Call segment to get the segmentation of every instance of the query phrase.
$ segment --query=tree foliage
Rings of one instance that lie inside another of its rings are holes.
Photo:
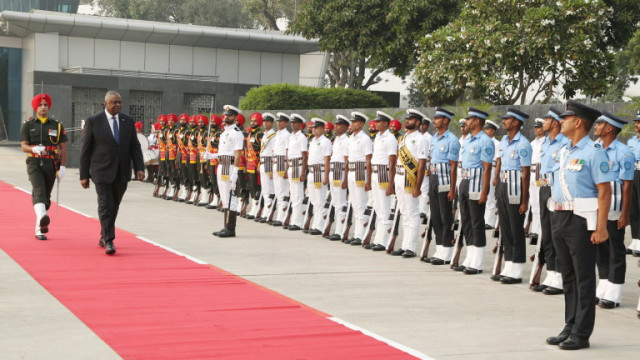
[[[388,106],[384,100],[376,94],[363,90],[340,88],[318,88],[306,86],[285,84],[274,84],[253,88],[248,91],[245,97],[241,100],[239,105],[241,109],[262,110],[319,109],[376,108],[380,108]]]
[[[589,96],[598,96],[605,92],[612,73],[612,54],[603,29],[607,28],[612,10],[599,0],[471,0],[466,3],[459,17],[422,40],[420,44],[420,59],[415,71],[418,89],[424,93],[428,103],[450,103],[463,97],[498,104],[533,103],[542,98],[540,102],[545,103],[553,98],[557,86],[562,85],[562,95],[566,98],[573,97],[578,90]]]
[[[321,49],[332,53],[328,74],[330,86],[348,87],[365,89],[379,81],[377,76],[386,69],[393,69],[396,75],[406,76],[414,66],[417,52],[416,45],[417,39],[445,24],[457,14],[461,0],[370,0],[366,1],[354,0],[307,0],[302,2],[296,20],[292,22],[289,31],[307,38],[318,38]],[[365,78],[366,68],[371,68],[371,74]]]
[[[271,30],[281,30],[277,23],[277,19],[294,19],[296,10],[297,0],[242,0],[243,10],[245,14],[265,28]]]

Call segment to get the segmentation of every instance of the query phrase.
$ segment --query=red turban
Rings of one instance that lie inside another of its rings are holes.
[[[142,130],[143,126],[143,123],[139,121],[136,121],[134,125],[136,129],[141,130]]]
[[[33,98],[31,103],[33,108],[34,112],[37,112],[37,110],[42,100],[45,100],[48,105],[49,109],[50,107],[51,109],[52,103],[51,97],[47,94],[38,94]]]
[[[196,122],[198,122],[202,121],[205,126],[209,125],[208,124],[208,120],[207,116],[200,114],[195,117]]]
[[[162,124],[158,122],[156,123],[154,123],[153,126],[154,130],[158,131],[162,129]]]
[[[263,117],[261,113],[255,112],[250,117],[250,119],[255,120],[257,121],[258,127],[262,126],[263,121]]]
[[[189,115],[185,113],[183,113],[178,116],[178,120],[180,120],[184,119],[188,121],[189,117]]]
[[[216,114],[212,114],[211,116],[211,120],[219,127],[223,126],[222,125],[222,120],[220,116]]]
[[[178,121],[177,115],[173,113],[171,113],[167,115],[167,120],[169,121],[173,121],[174,123]]]
[[[334,130],[334,126],[333,123],[329,122],[327,122],[325,126],[325,129],[329,129],[328,130],[332,131]]]
[[[243,126],[245,122],[245,118],[242,114],[238,114],[237,117],[237,123],[241,126]]]

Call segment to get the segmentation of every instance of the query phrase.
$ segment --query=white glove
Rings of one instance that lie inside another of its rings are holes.
[[[230,186],[231,190],[235,190],[238,177],[238,168],[232,165],[230,169]]]
[[[209,160],[213,160],[218,159],[218,154],[216,153],[212,153],[206,152],[205,154],[207,155],[207,159]]]
[[[60,167],[57,173],[57,177],[58,181],[60,181],[64,178],[65,174],[65,166],[60,166]]]
[[[40,145],[36,145],[38,146],[33,146],[31,149],[34,154],[41,156],[44,151],[45,151],[45,147]]]

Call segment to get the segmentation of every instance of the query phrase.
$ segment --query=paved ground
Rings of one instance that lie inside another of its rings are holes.
[[[131,182],[121,208],[117,226],[217,266],[336,317],[438,359],[514,359],[565,358],[598,359],[606,358],[635,359],[640,351],[640,320],[635,316],[640,289],[635,285],[640,276],[636,258],[628,257],[628,274],[622,307],[614,310],[597,310],[595,331],[591,339],[592,349],[566,353],[544,343],[545,338],[560,331],[563,325],[563,301],[561,296],[547,296],[531,292],[526,284],[512,285],[497,284],[489,279],[491,258],[485,259],[485,275],[465,276],[445,268],[427,265],[415,259],[402,259],[302,234],[239,219],[236,239],[220,239],[210,234],[221,227],[223,216],[220,212],[153,198],[151,184]],[[0,250],[0,355],[0,359],[111,359],[119,356]],[[77,170],[69,169],[60,187],[60,203],[92,216],[98,216],[94,189],[84,190],[79,186]],[[30,190],[22,154],[17,147],[0,146],[0,180]],[[100,231],[96,228],[96,238],[87,239],[88,246],[94,246]],[[29,233],[21,241],[35,241]],[[51,226],[55,227],[55,209]]]

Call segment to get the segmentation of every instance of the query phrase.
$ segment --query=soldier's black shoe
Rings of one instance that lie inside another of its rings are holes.
[[[48,226],[50,223],[50,218],[46,213],[40,220],[39,224],[40,228],[40,231],[44,234],[48,232]]]
[[[267,222],[267,218],[265,217],[263,217],[255,220],[260,223],[265,223]]]
[[[246,215],[246,219],[251,220],[255,219],[255,216],[253,215]]]
[[[480,270],[471,268],[467,268],[462,272],[467,275],[474,275],[479,274],[483,272],[483,270]]]
[[[289,225],[283,225],[282,228],[286,230],[289,229]]]
[[[396,250],[394,250],[390,252],[390,255],[395,256],[401,256],[404,252],[404,250],[400,249]]]
[[[563,289],[561,289],[553,287],[547,287],[541,292],[546,295],[558,295],[563,294]]]
[[[522,278],[514,278],[506,276],[500,280],[502,284],[513,284],[522,283]]]
[[[216,236],[220,236],[218,235],[223,231],[221,230],[217,231],[216,231],[212,233],[212,235]]]
[[[283,225],[282,222],[278,221],[273,221],[269,224],[273,226],[279,227]]]
[[[316,229],[311,229],[309,232],[310,235],[320,235],[323,233],[320,230]]]
[[[450,264],[450,261],[446,261],[442,259],[437,258],[433,258],[431,262],[429,262],[433,265],[441,265]]]
[[[568,339],[558,345],[561,350],[577,350],[590,347],[589,341],[585,339],[581,339],[575,335],[571,335]]]
[[[116,253],[116,250],[112,240],[110,241],[105,241],[105,254],[110,255],[112,255]]]
[[[308,229],[303,229],[302,232],[306,234],[309,234],[310,230]]]
[[[420,260],[428,263],[432,263],[430,262],[435,258],[433,257],[428,257],[424,259],[422,259]]]
[[[530,286],[530,290],[534,291],[535,292],[541,292],[547,288],[547,286],[542,284],[537,284],[539,285],[534,285]]]
[[[637,250],[633,250],[632,256],[636,257],[640,257],[640,251]]]
[[[233,232],[225,228],[220,231],[217,236],[221,238],[234,237],[235,237],[235,232]]]
[[[627,255],[631,255],[633,252],[633,250],[628,248],[625,248],[625,254]]]
[[[550,345],[558,345],[568,339],[570,335],[570,331],[568,330],[563,330],[559,335],[550,337],[546,339],[546,343]]]
[[[466,267],[462,265],[457,265],[459,266],[455,266],[454,265],[453,270],[457,272],[462,272],[466,270],[467,269]]]
[[[362,245],[362,241],[360,239],[356,238],[354,240],[350,242],[350,245],[355,246]]]
[[[614,309],[614,308],[619,306],[620,304],[609,300],[603,299],[601,299],[598,304],[599,307],[605,309]]]
[[[207,209],[214,209],[215,207],[209,204],[206,204],[204,207]]]
[[[489,230],[493,229],[493,226],[489,225],[490,224],[485,224],[485,230]]]
[[[402,257],[405,258],[409,258],[414,257],[416,256],[415,252],[414,252],[410,250],[406,250],[402,253]]]
[[[374,251],[383,251],[387,249],[382,245],[380,244],[377,244],[372,247],[373,252]]]
[[[338,234],[332,234],[327,238],[332,241],[337,241],[341,240],[341,236]]]
[[[101,237],[99,240],[99,247],[103,247],[104,249],[105,245],[105,242],[103,238]]]
[[[497,274],[498,275],[493,275],[491,276],[491,280],[496,281],[501,281],[504,277],[503,275]]]
[[[345,244],[349,244],[355,240],[355,238],[349,238],[344,241]]]
[[[372,249],[374,245],[373,245],[370,243],[368,244],[363,245],[363,248],[366,249]]]
[[[37,235],[35,235],[35,238],[39,240],[47,240],[47,237],[45,235],[41,234]]]
[[[296,225],[292,225],[288,227],[288,230],[291,231],[298,231],[302,229],[298,226]]]

